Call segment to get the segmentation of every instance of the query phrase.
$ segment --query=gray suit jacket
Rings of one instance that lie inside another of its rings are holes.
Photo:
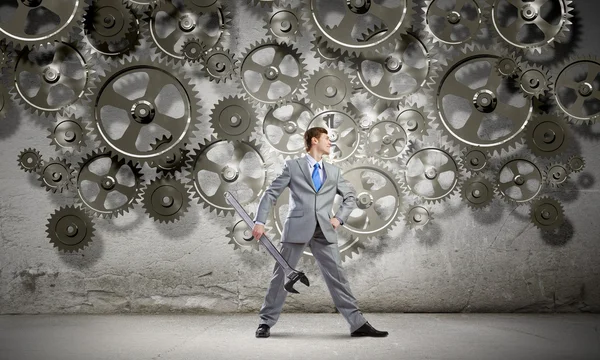
[[[333,203],[336,194],[343,196],[343,201],[335,216],[341,219],[344,224],[351,213],[356,206],[355,191],[349,182],[342,177],[340,168],[323,161],[323,169],[325,173],[325,180],[318,192],[315,189],[306,158],[302,158],[287,160],[284,166],[283,171],[271,184],[266,190],[260,200],[255,221],[265,223],[272,207],[275,205],[277,199],[286,187],[290,187],[289,209],[282,235],[282,242],[299,243],[307,243],[312,237],[318,222],[326,238],[329,243],[337,243],[337,234],[330,222]]]

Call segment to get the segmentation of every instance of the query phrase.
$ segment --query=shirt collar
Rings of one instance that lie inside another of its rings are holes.
[[[317,161],[309,154],[307,152],[306,157],[308,162],[311,168],[313,168],[315,163],[317,163]],[[319,163],[319,167],[322,169],[323,167],[322,158],[321,161],[318,162]]]

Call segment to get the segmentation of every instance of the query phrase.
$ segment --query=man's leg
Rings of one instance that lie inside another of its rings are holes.
[[[265,324],[272,328],[277,321],[281,312],[287,293],[283,286],[287,279],[283,270],[279,264],[275,262],[273,273],[264,301],[259,313],[260,319],[259,324]],[[296,243],[281,243],[280,251],[283,257],[293,269],[295,268],[302,254],[306,244]]]
[[[359,310],[356,300],[352,293],[348,282],[341,266],[340,256],[337,244],[328,244],[320,228],[318,226],[316,233],[309,243],[313,254],[320,268],[327,286],[337,309],[344,317],[348,322],[350,326],[350,333],[364,325],[367,321]]]

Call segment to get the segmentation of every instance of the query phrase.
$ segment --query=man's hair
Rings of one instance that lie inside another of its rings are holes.
[[[319,139],[322,133],[323,134],[328,134],[327,130],[325,128],[321,127],[312,127],[305,132],[304,137],[305,143],[305,147],[307,152],[309,151],[312,145],[312,139],[313,137]]]

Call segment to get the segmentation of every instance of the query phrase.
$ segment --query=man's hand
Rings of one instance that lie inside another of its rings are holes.
[[[340,223],[338,219],[334,217],[330,219],[330,222],[334,228],[335,229],[340,226]]]
[[[260,237],[265,233],[264,225],[259,224],[255,224],[252,231],[252,234],[257,241],[259,241]]]

